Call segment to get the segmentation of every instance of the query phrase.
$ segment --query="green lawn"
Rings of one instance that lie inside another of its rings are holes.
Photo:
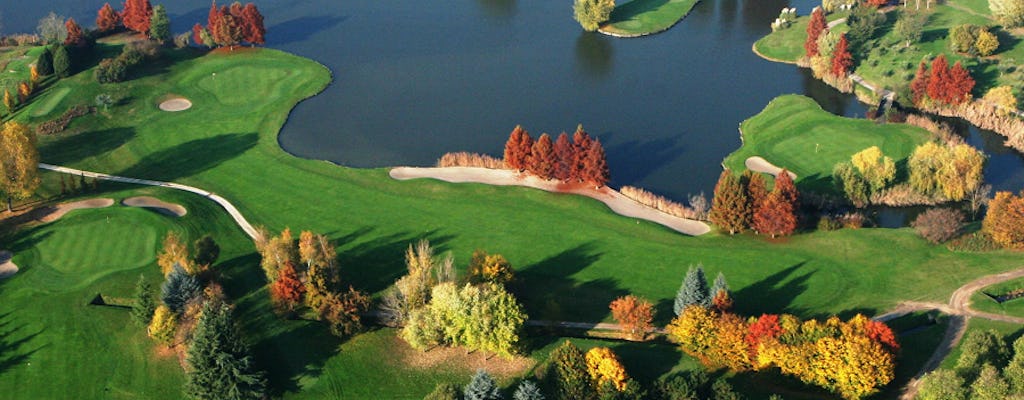
[[[997,296],[1005,294],[1013,290],[1024,288],[1024,278],[1021,278],[986,287],[974,294],[971,299],[971,307],[975,310],[1007,315],[1018,316],[1024,316],[1024,299],[1019,298],[1007,301],[1001,304],[985,294],[986,293]]]
[[[642,36],[661,32],[667,30],[684,18],[700,0],[633,0],[617,5],[612,12],[609,21],[601,27],[600,31],[620,36]]]
[[[58,107],[42,118],[23,112],[16,118],[36,122],[55,117],[73,104],[90,103],[97,93],[111,93],[121,101],[109,111],[76,120],[67,133],[41,138],[42,161],[124,175],[182,182],[214,191],[235,203],[251,222],[275,229],[322,231],[337,242],[344,282],[377,295],[403,273],[402,251],[411,242],[426,237],[442,251],[452,251],[461,270],[477,247],[507,256],[519,277],[512,287],[533,319],[610,320],[607,303],[630,292],[650,299],[657,305],[659,325],[670,321],[671,303],[688,266],[703,262],[711,276],[723,270],[733,289],[739,313],[788,312],[804,317],[880,312],[903,300],[942,301],[956,288],[978,276],[1018,267],[1019,256],[1012,253],[957,253],[926,243],[909,229],[866,229],[804,234],[772,243],[759,237],[710,235],[685,237],[660,226],[615,215],[598,201],[523,188],[444,183],[430,180],[392,181],[384,169],[353,169],[289,156],[278,147],[276,135],[294,104],[326,87],[331,74],[318,63],[274,50],[240,50],[203,54],[176,51],[168,61],[134,73],[132,82],[99,86],[88,69],[46,90],[72,89]],[[290,398],[320,398],[335,392],[353,398],[419,398],[439,380],[465,379],[463,372],[408,370],[388,365],[389,331],[377,331],[342,342],[330,337],[320,324],[299,321],[283,322],[271,314],[262,276],[252,246],[213,204],[184,194],[174,196],[161,193],[160,197],[187,205],[190,213],[176,224],[186,224],[190,239],[207,230],[223,245],[222,265],[228,294],[235,302],[244,328],[252,338],[260,364],[269,370],[275,392]],[[54,388],[42,387],[49,374],[23,368],[16,379],[0,379],[0,387],[51,398]],[[665,350],[663,368],[636,362],[637,375],[656,376],[687,362],[677,352]],[[29,273],[0,285],[0,305],[39,308],[10,289]],[[195,107],[180,113],[163,113],[155,106],[169,93],[189,98]],[[130,292],[136,270],[112,274],[121,293]],[[100,379],[77,380],[82,399],[106,397],[92,389]],[[118,383],[123,390],[141,390],[149,385],[177,386],[180,376],[163,383]],[[82,340],[52,336],[46,343],[89,349]],[[117,325],[93,331],[130,335],[123,313]],[[60,332],[61,320],[33,322],[38,328]],[[175,398],[178,393],[169,389],[161,394],[122,397]],[[112,335],[106,346],[128,344],[129,338]],[[908,148],[915,140],[891,139],[893,148]],[[18,310],[9,315],[26,320],[35,314]],[[95,293],[83,288],[80,297]],[[898,247],[900,252],[878,251]]]
[[[825,111],[810,98],[797,95],[787,95],[773,99],[763,111],[739,125],[743,136],[743,146],[725,158],[724,164],[735,172],[745,170],[744,161],[751,156],[760,156],[777,166],[786,168],[798,175],[797,183],[803,188],[819,191],[832,191],[831,171],[837,163],[850,160],[853,154],[871,146],[879,146],[885,154],[898,162],[908,157],[916,146],[927,141],[931,136],[926,130],[903,124],[878,124],[870,120],[839,117]]]
[[[807,36],[807,26],[810,20],[810,16],[806,15],[797,18],[790,27],[773,32],[755,42],[754,51],[769,60],[794,64],[805,55],[804,42]],[[826,18],[829,22],[845,17],[847,12],[829,14]],[[844,32],[848,29],[845,24],[841,24],[835,28],[839,32]],[[765,25],[769,27],[772,21],[766,21]]]

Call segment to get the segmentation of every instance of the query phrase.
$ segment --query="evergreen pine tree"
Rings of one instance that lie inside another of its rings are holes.
[[[574,161],[575,163],[575,150],[572,143],[564,131],[559,136],[554,145],[554,150],[556,161],[556,165],[554,177],[560,181],[567,182],[571,177]]]
[[[53,68],[54,72],[58,77],[63,78],[70,76],[72,67],[69,53],[65,46],[57,45],[53,55]],[[44,73],[41,70],[40,73]]]
[[[500,400],[502,397],[495,381],[485,370],[479,369],[472,378],[469,384],[463,390],[464,400]]]
[[[593,398],[593,391],[590,385],[590,380],[584,355],[579,348],[567,339],[562,345],[551,352],[550,359],[552,364],[550,368],[549,381],[557,400],[584,400]]]
[[[544,400],[545,398],[536,384],[532,381],[528,380],[524,380],[519,385],[513,395],[513,400]]]
[[[229,399],[233,400],[252,399],[260,399],[264,397],[266,384],[262,372],[257,371],[248,350],[231,318],[231,310],[226,303],[209,301],[203,304],[201,315],[194,330],[192,342],[186,353],[186,362],[189,366],[185,386],[186,396],[192,399]]]
[[[151,320],[156,307],[153,297],[152,288],[143,275],[140,275],[136,288],[134,301],[132,305],[131,314],[132,320],[142,326],[147,326]]]
[[[546,180],[553,178],[558,161],[555,156],[552,139],[544,132],[532,146],[530,156],[527,161],[527,169],[539,178]]]
[[[53,54],[48,46],[44,46],[42,51],[39,56],[36,64],[37,72],[42,76],[47,76],[53,74]]]
[[[175,264],[172,270],[168,275],[166,280],[162,285],[161,301],[175,313],[180,314],[183,310],[186,303],[199,295],[202,291],[202,287],[198,279],[194,276],[188,274],[179,264]]]
[[[719,272],[716,277],[712,286],[712,288],[709,293],[713,296],[718,294],[720,291],[724,291],[729,294],[729,287],[723,273]]]
[[[680,315],[687,306],[696,305],[706,307],[710,306],[712,300],[703,268],[700,263],[695,268],[690,266],[676,297],[673,309],[676,315]]]
[[[148,34],[149,34],[150,38],[161,43],[168,41],[171,37],[170,24],[169,18],[163,5],[158,5],[153,8]]]
[[[741,232],[749,225],[750,213],[746,193],[740,180],[729,170],[724,170],[721,175],[716,185],[709,218],[716,225],[732,234]]]

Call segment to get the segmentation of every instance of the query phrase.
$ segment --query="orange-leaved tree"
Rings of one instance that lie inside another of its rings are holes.
[[[68,34],[64,42],[64,46],[72,46],[79,47],[85,45],[84,33],[82,29],[79,25],[73,18],[70,18],[64,23]]]
[[[122,12],[122,20],[125,27],[133,31],[140,33],[145,33],[149,31],[151,18],[153,12],[152,7],[148,0],[126,0],[124,9]]]
[[[555,178],[566,183],[572,177],[573,165],[575,162],[575,149],[567,134],[563,131],[559,136],[554,145],[554,150],[556,161],[556,165],[554,175]]]
[[[281,313],[293,313],[303,302],[303,297],[306,291],[305,285],[301,282],[298,274],[290,261],[286,261],[285,265],[278,270],[278,279],[271,284],[270,291],[271,296],[276,309]]]
[[[644,340],[651,329],[654,313],[653,305],[648,300],[632,295],[629,295],[618,298],[611,302],[609,307],[615,320],[621,325],[622,331],[630,340]]]
[[[804,44],[805,53],[807,57],[814,57],[819,55],[818,42],[818,38],[823,32],[827,30],[827,23],[825,19],[824,13],[821,7],[816,7],[813,11],[807,27],[807,37]]]
[[[853,64],[853,58],[849,50],[849,43],[845,33],[840,35],[840,39],[833,52],[832,65],[831,71],[834,76],[842,78],[847,76]]]
[[[98,11],[96,20],[96,24],[99,31],[104,32],[108,32],[117,28],[122,22],[121,15],[112,8],[109,3],[105,3]]]
[[[741,182],[730,170],[726,169],[721,174],[715,188],[709,217],[710,221],[722,229],[732,234],[740,233],[747,227],[750,216],[750,212],[746,192]]]
[[[527,131],[518,124],[510,134],[509,138],[506,143],[504,153],[504,162],[509,168],[521,171],[526,170],[526,163],[529,152],[524,152],[522,144],[525,142],[532,142]]]
[[[553,143],[549,135],[544,132],[531,147],[530,155],[527,161],[527,169],[539,178],[546,180],[553,178],[555,171],[557,160],[554,152]]]

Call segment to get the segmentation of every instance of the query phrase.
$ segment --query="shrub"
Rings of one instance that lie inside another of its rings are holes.
[[[981,29],[978,33],[978,36],[974,44],[974,47],[979,55],[984,56],[988,56],[994,53],[1000,45],[997,36],[985,29]]]
[[[452,152],[444,154],[437,162],[436,166],[441,168],[448,167],[477,167],[495,169],[508,169],[504,161],[485,154],[481,154],[465,152]]]
[[[44,122],[37,126],[36,130],[38,134],[43,135],[53,134],[63,132],[72,121],[75,118],[83,116],[93,111],[91,107],[80,105],[76,105],[67,110],[62,116],[54,120]]]
[[[600,25],[608,20],[612,11],[615,7],[615,0],[574,0],[573,10],[576,21],[587,31],[596,31]]]
[[[94,72],[94,76],[98,83],[112,83],[121,82],[126,79],[128,66],[121,59],[114,59],[109,58],[101,60]]]
[[[843,225],[839,219],[833,216],[829,215],[824,215],[820,217],[817,225],[817,229],[821,231],[832,231],[842,229]]]
[[[964,214],[958,210],[946,208],[934,208],[926,211],[918,216],[911,224],[923,238],[933,243],[940,243],[945,242],[957,236],[961,229],[964,221]]]
[[[469,384],[465,387],[463,392],[465,400],[500,400],[502,397],[496,382],[484,369],[479,369],[472,378]]]
[[[630,186],[624,186],[618,191],[623,195],[639,203],[676,217],[691,219],[698,219],[698,213],[693,209],[641,188]]]

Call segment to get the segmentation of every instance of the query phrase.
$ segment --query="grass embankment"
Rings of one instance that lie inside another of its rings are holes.
[[[1007,301],[1000,304],[986,294],[990,294],[994,296],[1000,296],[1019,289],[1024,289],[1024,278],[1021,278],[986,287],[974,294],[971,298],[971,306],[974,310],[1013,316],[1024,316],[1024,298],[1019,298]]]
[[[883,88],[894,89],[902,96],[906,96],[908,87],[920,62],[924,57],[945,54],[951,64],[960,60],[971,72],[977,83],[972,94],[980,98],[991,88],[1002,85],[1009,85],[1019,90],[1019,82],[1024,79],[1024,72],[1020,67],[1024,59],[1024,36],[998,28],[998,23],[992,19],[986,2],[977,0],[951,0],[945,3],[933,5],[921,40],[908,46],[905,42],[898,39],[893,27],[901,10],[886,12],[886,20],[875,33],[873,44],[868,45],[863,53],[854,55],[855,63],[854,72],[870,83]],[[783,62],[794,62],[804,55],[803,44],[806,38],[806,26],[809,18],[805,16],[788,29],[769,34],[755,43],[755,51],[770,59]],[[993,56],[980,58],[955,53],[949,48],[949,29],[962,24],[972,24],[991,27],[1000,39],[1000,47]],[[844,23],[836,29],[847,29]]]
[[[825,111],[812,99],[797,95],[785,95],[772,100],[762,112],[742,123],[740,127],[743,137],[743,146],[725,158],[724,165],[734,171],[745,170],[744,162],[749,157],[760,156],[779,167],[788,169],[798,175],[797,184],[803,189],[828,192],[834,191],[831,176],[834,166],[840,162],[849,161],[852,155],[868,147],[876,146],[899,164],[908,157],[916,146],[929,140],[931,134],[920,128],[903,124],[878,124],[870,120],[840,117]]]
[[[613,36],[626,37],[636,37],[659,33],[669,29],[684,18],[700,0],[633,0],[616,6],[612,12],[608,22],[600,27],[599,31]]]
[[[702,261],[711,276],[722,270],[733,287],[739,313],[787,312],[806,317],[881,311],[904,299],[942,301],[956,288],[975,277],[1015,267],[1018,257],[1011,253],[961,254],[928,244],[908,230],[849,230],[801,235],[775,243],[751,236],[728,237],[712,234],[696,238],[683,237],[660,226],[619,217],[595,200],[520,188],[419,181],[399,182],[388,179],[386,169],[351,169],[290,156],[279,148],[276,136],[294,103],[323,89],[331,74],[317,63],[277,51],[239,49],[202,55],[181,52],[166,62],[135,72],[132,82],[99,86],[87,70],[46,90],[72,89],[45,118],[53,118],[75,103],[90,103],[97,93],[112,93],[123,100],[106,112],[77,119],[67,133],[41,139],[43,161],[134,177],[177,181],[213,191],[233,201],[250,221],[277,230],[287,227],[323,232],[338,243],[344,283],[378,294],[403,273],[402,251],[410,242],[426,237],[442,251],[451,251],[462,269],[475,248],[503,254],[514,264],[518,279],[513,288],[533,319],[609,320],[608,302],[632,292],[656,303],[660,325],[670,320],[672,299],[688,266]],[[223,247],[227,290],[238,306],[238,316],[256,346],[257,360],[270,371],[274,388],[292,398],[320,398],[325,393],[345,393],[345,397],[420,398],[438,381],[463,379],[463,373],[440,369],[398,369],[389,364],[389,331],[376,331],[342,343],[330,336],[320,324],[281,320],[271,314],[257,258],[238,228],[220,227],[228,217],[215,213],[215,206],[193,198],[169,198],[190,208],[185,220],[203,217],[193,210],[205,204],[214,223],[194,231],[214,230]],[[634,375],[655,374],[691,361],[676,352],[668,360],[628,364]],[[168,92],[191,99],[195,107],[180,113],[160,112],[156,106]],[[4,379],[2,385],[46,386],[49,375],[26,368],[19,379]],[[120,351],[113,346],[129,339],[115,337],[105,342],[114,358]],[[1,285],[0,300],[7,305],[8,289],[22,276]],[[129,288],[137,274],[132,271],[116,282]],[[24,111],[18,118],[40,121]],[[119,385],[130,388],[146,386],[130,382]],[[899,254],[877,250],[900,247]],[[15,259],[31,268],[31,260]],[[17,311],[19,319],[33,316]],[[93,385],[86,379],[76,385]]]

